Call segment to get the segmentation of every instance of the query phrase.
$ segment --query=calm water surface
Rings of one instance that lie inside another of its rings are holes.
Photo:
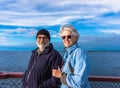
[[[87,54],[90,60],[91,68],[91,74],[98,75],[107,75],[120,76],[120,52],[88,52]],[[17,72],[25,71],[25,70],[27,67],[29,60],[31,52],[29,51],[0,51],[0,71],[16,71],[14,72],[19,71]],[[61,54],[62,56],[63,54],[63,52],[59,51]]]

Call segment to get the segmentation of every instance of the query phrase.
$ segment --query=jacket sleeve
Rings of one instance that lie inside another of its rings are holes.
[[[58,78],[53,77],[52,74],[52,69],[57,69],[59,65],[60,69],[62,66],[62,59],[61,55],[57,52],[55,54],[51,56],[51,58],[52,60],[50,64],[52,65],[50,65],[51,73],[51,78],[50,78],[47,80],[43,81],[39,88],[55,88],[59,86],[60,86],[61,82],[60,84],[60,79]]]
[[[79,50],[75,50],[75,53],[74,53],[72,58],[74,58],[75,62],[74,61],[75,67],[74,65],[74,70],[73,74],[70,73],[69,75],[68,73],[66,79],[68,86],[75,88],[86,88],[86,87],[88,83],[88,74],[89,76],[88,67],[88,61],[86,55],[83,51],[78,49]]]

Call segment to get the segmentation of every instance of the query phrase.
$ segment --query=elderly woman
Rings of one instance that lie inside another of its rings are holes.
[[[87,57],[85,53],[79,46],[77,42],[79,37],[79,33],[75,29],[73,26],[69,25],[64,25],[66,26],[62,26],[60,30],[60,35],[63,41],[64,47],[65,45],[65,52],[63,60],[64,58],[64,64],[62,68],[62,72],[58,66],[58,69],[53,69],[52,71],[52,75],[55,77],[60,78],[61,82],[62,83],[61,88],[90,88],[89,81],[88,82],[89,70],[89,65]]]

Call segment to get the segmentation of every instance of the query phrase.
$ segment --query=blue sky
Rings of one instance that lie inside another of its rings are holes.
[[[80,34],[79,44],[84,48],[90,50],[120,50],[120,0],[68,0],[32,0],[34,1],[28,0],[0,0],[0,50],[31,50],[35,48],[36,47],[35,40],[35,36],[37,31],[42,28],[45,28],[50,32],[51,36],[51,41],[55,46],[55,48],[61,48],[62,44],[61,40],[59,36],[59,29],[61,25],[67,24],[71,24],[77,29]]]

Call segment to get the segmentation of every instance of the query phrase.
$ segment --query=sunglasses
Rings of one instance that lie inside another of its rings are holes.
[[[68,36],[62,36],[62,39],[66,39],[67,37],[67,39],[71,39],[72,36],[70,35],[66,35]]]

